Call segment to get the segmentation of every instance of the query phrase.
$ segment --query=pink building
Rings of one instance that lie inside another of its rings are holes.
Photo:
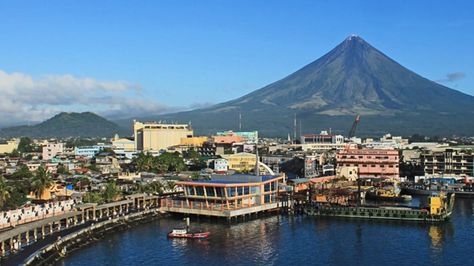
[[[337,168],[346,167],[358,167],[359,173],[359,177],[368,177],[391,178],[399,178],[399,154],[397,150],[375,149],[347,149],[339,152],[336,157],[337,161]]]
[[[48,143],[47,145],[43,146],[42,155],[43,160],[50,160],[57,155],[63,153],[64,151],[64,144],[62,143]]]

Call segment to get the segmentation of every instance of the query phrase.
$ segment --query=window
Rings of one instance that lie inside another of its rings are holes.
[[[212,187],[206,187],[206,193],[208,197],[213,197],[215,196],[214,192],[214,188]]]
[[[200,196],[204,196],[204,190],[202,186],[197,186],[196,189],[196,195]]]

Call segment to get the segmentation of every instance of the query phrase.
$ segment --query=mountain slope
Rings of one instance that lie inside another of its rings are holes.
[[[381,134],[389,131],[393,133],[402,134],[421,133],[431,135],[474,134],[474,122],[467,121],[462,117],[474,114],[474,97],[446,87],[422,77],[402,66],[357,36],[350,36],[327,54],[285,78],[237,99],[203,109],[161,116],[158,119],[190,121],[199,132],[206,133],[221,129],[231,128],[236,129],[238,113],[243,113],[245,129],[259,129],[263,134],[284,136],[292,130],[292,122],[294,114],[302,121],[303,133],[331,127],[337,132],[345,134],[351,124],[355,114],[362,114],[362,120],[359,134]]]
[[[75,113],[69,113],[63,112],[39,124],[31,126],[22,126],[0,129],[0,135],[7,137],[25,136],[30,137],[110,137],[117,133],[122,134],[126,133],[126,129],[120,127],[116,124],[91,112]]]

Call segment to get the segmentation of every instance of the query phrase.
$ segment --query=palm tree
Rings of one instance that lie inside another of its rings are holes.
[[[32,187],[35,193],[35,197],[39,199],[46,189],[48,189],[52,186],[53,182],[51,178],[49,173],[42,167],[40,166],[37,170],[34,177],[32,179]]]
[[[147,187],[148,191],[151,192],[157,193],[159,194],[163,194],[164,190],[163,185],[161,182],[157,181],[152,181]]]
[[[135,163],[138,170],[141,171],[145,171],[147,172],[152,171],[154,164],[154,157],[148,154],[140,153],[134,160]]]
[[[3,176],[0,176],[0,210],[3,209],[4,206],[6,202],[10,197],[10,187],[7,185]]]
[[[173,181],[167,181],[166,184],[166,189],[170,192],[174,192],[174,191],[176,188],[176,183]]]

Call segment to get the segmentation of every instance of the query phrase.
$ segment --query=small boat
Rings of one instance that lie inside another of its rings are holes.
[[[168,237],[171,238],[180,238],[199,239],[203,239],[207,238],[210,234],[210,232],[191,232],[189,229],[190,224],[190,220],[188,216],[186,219],[185,217],[186,223],[186,228],[182,228],[174,229],[170,232],[168,233]]]
[[[210,232],[198,232],[194,233],[190,232],[186,229],[173,229],[172,231],[168,233],[168,237],[171,238],[183,238],[198,239],[202,239],[207,238],[210,234]]]

